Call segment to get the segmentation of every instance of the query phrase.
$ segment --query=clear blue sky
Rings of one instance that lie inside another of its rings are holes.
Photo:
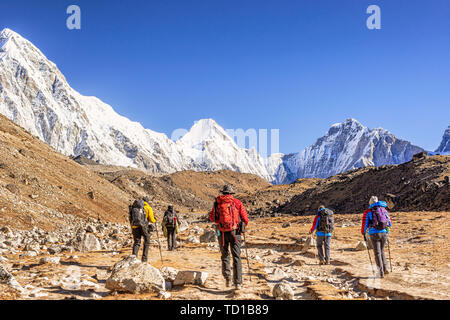
[[[371,128],[382,126],[398,136],[431,151],[438,147],[445,128],[450,124],[450,0],[369,0],[316,0],[302,1],[266,0],[142,1],[95,0],[47,1],[1,0],[0,5],[0,28],[8,27],[26,37],[42,50],[47,57],[58,65],[72,87],[84,95],[94,95],[111,105],[119,113],[153,130],[170,135],[175,128],[190,128],[194,121],[203,118],[212,118],[225,128],[280,128],[280,151],[284,153],[296,152],[313,143],[334,123],[353,117]],[[81,7],[81,30],[67,30],[66,25],[66,7],[75,3]],[[366,9],[371,3],[381,7],[381,30],[369,30],[366,26]]]

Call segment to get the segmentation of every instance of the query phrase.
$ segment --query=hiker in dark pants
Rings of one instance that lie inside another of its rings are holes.
[[[242,283],[241,239],[240,230],[240,223],[243,222],[247,227],[248,221],[248,215],[241,201],[233,197],[234,192],[232,186],[226,185],[221,191],[222,195],[217,197],[213,207],[210,213],[210,220],[216,223],[218,230],[218,240],[221,253],[222,269],[222,274],[225,279],[227,288],[231,285],[232,278],[236,289],[242,289]],[[230,250],[232,255],[233,265],[233,275],[231,274],[230,255]]]
[[[376,264],[378,268],[378,273],[379,277],[383,278],[385,274],[389,273],[387,266],[387,261],[385,255],[384,248],[388,240],[388,235],[391,224],[391,220],[387,211],[387,203],[383,201],[378,201],[378,197],[372,196],[369,202],[369,209],[364,212],[363,216],[361,232],[366,241],[366,232],[369,227],[369,234],[373,247]]]
[[[332,233],[334,229],[334,222],[333,211],[324,207],[325,206],[321,205],[316,215],[311,229],[309,232],[311,235],[316,229],[316,244],[318,252],[319,262],[320,265],[326,264],[330,264],[330,245]]]
[[[153,216],[153,212],[147,201],[141,200],[136,200],[133,204],[129,209],[129,220],[131,225],[133,238],[134,241],[133,246],[132,254],[138,257],[142,237],[144,240],[144,245],[142,258],[142,262],[146,262],[148,259],[148,254],[150,243],[150,237],[149,222],[153,223],[157,222],[156,221]],[[140,219],[138,212],[142,215]]]
[[[177,213],[174,209],[172,205],[170,205],[166,211],[164,215],[162,224],[164,236],[168,237],[167,238],[168,250],[171,251],[175,249],[176,247],[176,234],[178,233],[179,219]]]

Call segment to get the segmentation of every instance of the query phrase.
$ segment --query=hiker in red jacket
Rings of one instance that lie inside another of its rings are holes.
[[[210,220],[216,223],[219,230],[218,235],[219,244],[221,252],[222,268],[222,273],[226,281],[227,288],[231,285],[230,246],[233,259],[233,281],[236,289],[242,289],[242,273],[241,250],[241,226],[243,222],[247,227],[248,221],[248,215],[242,203],[233,196],[234,192],[231,185],[226,185],[221,191],[222,195],[218,196],[210,213]]]

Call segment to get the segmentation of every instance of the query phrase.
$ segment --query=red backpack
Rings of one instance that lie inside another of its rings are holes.
[[[239,221],[239,211],[235,204],[234,199],[232,195],[224,195],[220,196],[216,199],[215,208],[215,222],[218,223],[219,229],[220,231],[225,232],[232,231],[238,229]]]

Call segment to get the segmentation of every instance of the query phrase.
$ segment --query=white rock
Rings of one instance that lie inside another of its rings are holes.
[[[161,273],[165,280],[172,282],[175,280],[179,271],[176,269],[172,267],[165,266],[160,269]]]
[[[278,299],[287,300],[293,300],[294,298],[294,292],[290,285],[284,282],[283,282],[276,284],[273,288],[272,293],[274,297],[274,298]]]
[[[37,256],[37,253],[34,251],[26,251],[18,257],[22,258],[29,257],[33,257]]]
[[[44,257],[40,259],[39,264],[59,264],[60,262],[60,257]]]
[[[355,251],[362,251],[367,250],[367,246],[366,246],[365,242],[359,241],[355,248]]]
[[[18,283],[12,274],[7,271],[5,267],[3,267],[0,263],[0,283],[1,283],[5,284],[21,293],[22,293],[25,291],[23,287]]]
[[[287,276],[287,275],[283,270],[279,268],[275,268],[272,273],[273,275],[274,276],[279,279],[284,278],[288,277]]]
[[[81,241],[78,245],[78,250],[82,252],[97,251],[101,250],[102,248],[99,240],[94,234],[90,233],[86,233],[83,237]]]
[[[199,238],[193,235],[190,236],[186,238],[186,242],[191,243],[200,243],[200,242]]]
[[[133,255],[127,257],[113,266],[111,275],[106,282],[106,288],[112,291],[126,292],[133,293],[138,293],[156,291],[158,292],[165,289],[165,281],[160,271],[148,263],[142,263]]]
[[[204,285],[208,277],[208,273],[206,272],[194,271],[179,271],[173,283],[174,286],[176,286],[188,284],[195,284]]]
[[[158,295],[159,298],[166,300],[171,298],[171,294],[169,292],[165,291],[160,291]]]

